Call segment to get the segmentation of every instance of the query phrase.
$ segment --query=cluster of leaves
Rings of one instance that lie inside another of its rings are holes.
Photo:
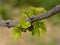
[[[43,8],[34,7],[30,6],[29,8],[23,10],[22,12],[22,16],[20,20],[18,25],[14,28],[13,35],[13,36],[15,39],[19,39],[21,36],[21,32],[31,31],[32,33],[32,35],[37,34],[39,35],[46,31],[46,28],[44,24],[44,20],[39,20],[32,23],[27,21],[26,22],[26,18],[32,16],[44,13],[45,12],[47,11]]]

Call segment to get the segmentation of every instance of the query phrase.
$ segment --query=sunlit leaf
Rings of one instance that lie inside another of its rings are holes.
[[[30,22],[26,22],[21,25],[23,29],[24,28],[27,28],[31,26]]]

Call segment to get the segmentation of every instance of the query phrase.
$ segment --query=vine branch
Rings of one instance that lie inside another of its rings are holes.
[[[27,18],[28,21],[33,22],[37,21],[38,20],[46,19],[60,12],[60,4],[58,5],[57,5],[52,9],[45,13],[38,15],[32,16]]]
[[[27,18],[26,20],[30,22],[34,22],[38,20],[46,19],[60,12],[60,4],[57,5],[52,9],[45,13],[33,16]],[[19,21],[17,20],[5,20],[7,21],[3,20],[0,20],[0,27],[13,27],[17,25]]]

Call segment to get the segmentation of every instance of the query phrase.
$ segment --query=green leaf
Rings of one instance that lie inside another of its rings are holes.
[[[27,28],[31,26],[30,22],[25,22],[21,25],[22,27],[23,28]]]
[[[13,34],[13,38],[16,40],[18,40],[21,36],[21,34],[17,32],[16,32]]]
[[[14,28],[12,37],[16,40],[18,40],[21,36],[21,29],[20,25],[18,25]]]

